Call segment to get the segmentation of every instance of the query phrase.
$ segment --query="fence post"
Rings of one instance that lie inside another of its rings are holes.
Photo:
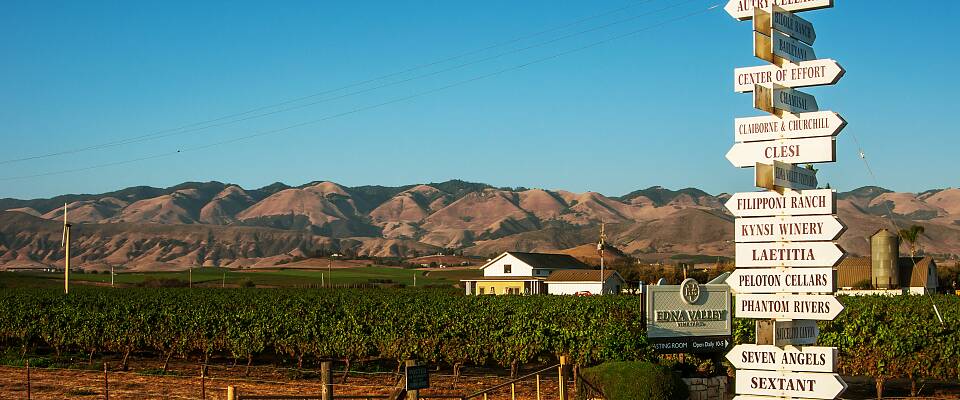
[[[27,396],[27,400],[31,400],[31,387],[30,362],[29,357],[26,362],[26,376]]]
[[[226,400],[237,400],[236,397],[236,392],[234,386],[227,386],[226,391]]]
[[[568,361],[566,356],[560,356],[559,377],[558,388],[559,400],[568,400],[567,388],[566,388],[568,372]]]
[[[108,371],[108,367],[106,362],[103,363],[104,371],[104,386],[105,400],[109,400],[110,396],[109,395],[109,390]]]
[[[333,378],[332,366],[332,362],[328,361],[321,362],[321,376],[323,387],[322,396],[322,400],[333,400],[334,395]]]
[[[200,372],[201,388],[201,399],[205,400],[206,399],[205,392],[205,365],[201,364]]]
[[[515,383],[511,383],[511,400],[516,400],[516,394],[515,387]]]
[[[536,400],[541,400],[540,379],[540,374],[537,374],[536,377]]]
[[[419,400],[419,390],[407,390],[407,395],[406,400]],[[406,360],[405,365],[409,367],[417,366],[417,360]],[[404,383],[405,388],[407,383],[406,380],[406,373],[405,376]]]

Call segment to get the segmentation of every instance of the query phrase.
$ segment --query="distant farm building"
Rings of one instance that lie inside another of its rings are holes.
[[[619,293],[626,282],[618,272],[611,270],[599,271],[601,270],[556,270],[545,280],[549,294],[558,295],[597,294],[614,294]],[[601,280],[601,271],[604,277]]]
[[[562,272],[569,271],[595,272],[594,277],[597,289],[593,294],[599,294],[600,283],[599,278],[599,271],[592,271],[589,266],[569,255],[537,253],[513,252],[506,252],[482,265],[483,277],[463,280],[467,295],[538,294],[545,294],[552,293],[548,288],[552,285],[550,278],[563,275],[554,275]],[[555,281],[563,287],[568,288],[589,288],[589,282],[578,280],[577,282]],[[622,285],[623,279],[617,274],[612,278],[606,273],[608,285],[612,288]],[[583,278],[579,274],[576,279]],[[589,289],[577,290],[582,291]]]
[[[885,229],[881,229],[871,237],[871,257],[849,257],[841,261],[837,269],[839,293],[854,294],[923,294],[935,292],[939,286],[935,261],[930,257],[899,257],[899,237]]]

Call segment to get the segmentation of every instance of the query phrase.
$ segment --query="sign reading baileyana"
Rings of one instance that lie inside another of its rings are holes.
[[[686,279],[679,285],[670,285],[648,286],[646,297],[646,311],[647,337],[654,346],[655,351],[662,353],[704,353],[721,351],[729,347],[732,323],[731,316],[731,295],[729,286],[724,284],[710,284],[702,285],[693,279]]]

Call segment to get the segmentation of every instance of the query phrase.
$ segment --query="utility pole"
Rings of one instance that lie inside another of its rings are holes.
[[[188,270],[188,274],[189,288],[192,288],[192,267],[189,267]]]

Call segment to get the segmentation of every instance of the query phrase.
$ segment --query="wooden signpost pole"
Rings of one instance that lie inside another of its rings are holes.
[[[846,72],[835,60],[818,58],[812,46],[817,39],[813,23],[793,13],[832,7],[834,0],[770,1],[730,0],[724,10],[740,21],[753,19],[753,54],[771,65],[737,68],[734,72],[735,92],[752,92],[754,108],[768,114],[760,117],[737,118],[735,122],[735,144],[725,156],[735,167],[755,167],[755,185],[768,191],[734,194],[725,205],[735,217],[736,269],[727,279],[735,298],[735,317],[757,319],[756,344],[741,344],[726,355],[736,369],[736,400],[784,398],[835,399],[848,387],[836,373],[837,348],[814,347],[819,331],[816,322],[833,320],[844,308],[833,296],[836,285],[834,266],[843,258],[845,252],[834,243],[846,229],[836,216],[836,196],[832,190],[818,189],[817,171],[803,164],[836,161],[835,137],[845,127],[846,121],[833,111],[820,111],[816,98],[795,88],[835,84]]]

